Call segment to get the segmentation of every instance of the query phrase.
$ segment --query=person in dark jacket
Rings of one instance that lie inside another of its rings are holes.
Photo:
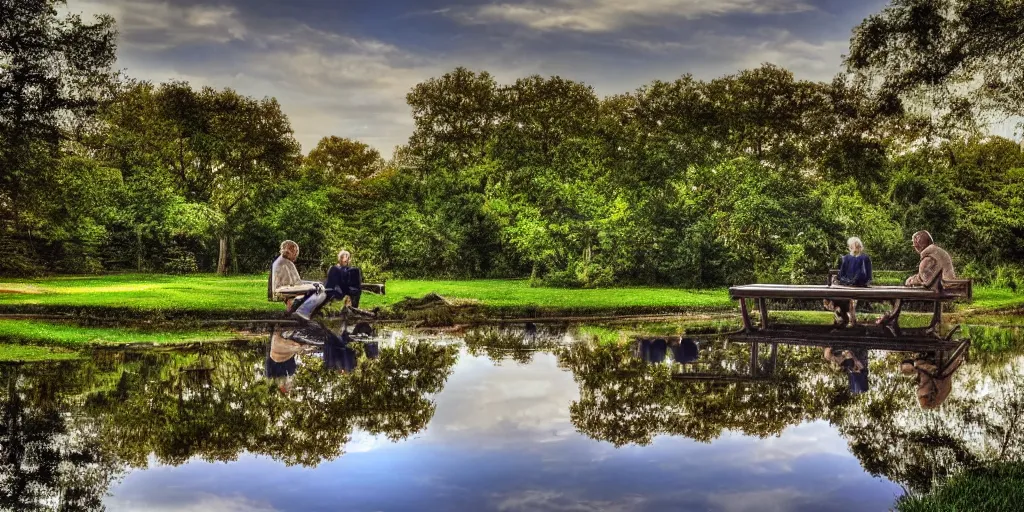
[[[364,311],[358,308],[363,288],[378,293],[384,294],[384,285],[364,285],[362,281],[362,274],[359,268],[350,265],[351,255],[347,250],[341,250],[338,255],[338,264],[329,269],[324,287],[330,300],[343,300],[348,296],[349,304],[345,309],[356,314],[375,318],[377,312]]]
[[[869,255],[864,252],[864,245],[858,237],[850,237],[847,242],[849,253],[841,257],[839,264],[839,272],[832,284],[842,286],[867,287],[873,279],[871,259]],[[837,325],[856,325],[856,301],[846,300],[840,300],[832,302]]]

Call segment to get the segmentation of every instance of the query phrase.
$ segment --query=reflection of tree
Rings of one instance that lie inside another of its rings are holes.
[[[839,431],[849,440],[851,451],[860,459],[866,471],[900,483],[913,492],[927,492],[934,484],[963,469],[996,461],[1024,461],[1024,424],[1024,377],[1018,370],[1020,361],[992,364],[965,366],[953,375],[954,392],[938,410],[923,410],[917,406],[914,381],[893,371],[881,373],[873,389],[845,410],[839,423]]]
[[[545,350],[552,350],[557,344],[554,338],[549,335],[538,334],[535,327],[531,329],[495,328],[485,328],[470,330],[463,336],[469,354],[476,356],[485,356],[495,363],[500,363],[505,360],[510,359],[520,364],[529,364],[532,360],[535,352]]]
[[[898,366],[905,354],[891,354],[871,362],[871,388],[855,398],[847,390],[845,375],[822,360],[822,349],[792,347],[779,349],[779,368],[774,379],[767,382],[717,382],[672,380],[671,372],[684,371],[678,365],[648,364],[633,355],[631,346],[578,343],[558,350],[559,365],[572,372],[580,390],[580,398],[569,407],[572,421],[582,434],[620,446],[627,444],[648,445],[655,435],[678,435],[709,442],[728,429],[759,437],[778,435],[788,426],[811,420],[826,420],[837,427],[866,471],[904,485],[911,492],[925,492],[945,477],[964,468],[996,461],[1024,461],[1024,377],[1021,357],[984,357],[984,364],[963,365],[954,375],[954,391],[938,410],[924,410],[918,405],[916,378],[899,373]],[[745,371],[749,355],[747,344],[703,350],[699,363],[704,369],[725,374]]]
[[[417,343],[380,349],[378,359],[365,358],[360,344],[353,345],[359,355],[356,369],[348,374],[324,370],[321,359],[308,355],[298,369],[292,393],[283,395],[263,377],[265,346],[216,347],[193,352],[97,352],[92,358],[63,363],[0,366],[0,447],[0,508],[16,510],[56,509],[101,509],[101,500],[110,482],[125,466],[145,467],[150,453],[163,463],[180,464],[194,457],[219,461],[235,460],[242,451],[265,455],[289,464],[313,465],[340,456],[355,427],[398,440],[423,429],[435,413],[431,396],[442,389],[456,362],[456,347]]]
[[[579,343],[559,350],[559,364],[572,372],[580,388],[580,399],[570,406],[571,418],[579,431],[593,438],[609,441],[618,446],[632,443],[646,445],[658,434],[680,435],[707,442],[719,437],[723,430],[734,430],[761,437],[780,434],[785,427],[826,409],[837,394],[835,386],[817,383],[821,393],[813,396],[812,389],[797,385],[797,375],[784,368],[777,371],[774,378],[766,381],[738,382],[676,381],[671,378],[672,367],[664,364],[650,365],[633,356],[630,347],[614,344],[596,345]],[[735,345],[706,351],[701,357],[701,364],[725,372],[736,372],[749,360],[749,346]],[[782,348],[783,356],[810,358],[806,351],[792,351]]]
[[[73,398],[85,389],[79,364],[71,362],[28,365],[0,365],[0,408],[0,508],[7,510],[99,510],[110,481],[119,473],[119,467],[99,446],[97,433],[89,419],[63,414],[70,407],[74,407]]]
[[[129,365],[115,390],[95,394],[90,401],[94,413],[107,415],[104,436],[116,453],[139,466],[152,451],[162,462],[177,464],[197,455],[209,460],[232,460],[243,451],[264,454],[291,464],[313,465],[341,455],[354,427],[397,440],[423,429],[435,411],[429,395],[440,391],[456,360],[454,348],[421,343],[382,349],[376,361],[361,357],[354,373],[325,372],[321,359],[307,356],[295,375],[294,387],[288,395],[280,394],[261,377],[264,348],[217,350],[205,353],[189,366],[210,369],[197,371],[181,366],[179,357],[145,355],[142,365]]]

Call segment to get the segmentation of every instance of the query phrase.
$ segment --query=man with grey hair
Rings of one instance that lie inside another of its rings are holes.
[[[293,314],[308,321],[315,310],[325,301],[327,296],[321,282],[302,281],[294,264],[299,254],[299,245],[291,240],[286,240],[281,243],[280,250],[280,256],[272,263],[272,287],[275,300],[284,300],[290,309],[296,297],[304,297],[303,301]]]
[[[957,279],[951,256],[944,250],[935,244],[930,233],[922,230],[915,233],[912,238],[912,243],[915,250],[920,256],[919,268],[917,274],[909,277],[905,282],[905,286],[914,286],[918,287],[933,286],[935,278],[941,274],[941,280]],[[901,307],[901,300],[895,300],[893,311],[884,315],[875,323],[884,324],[898,317]]]

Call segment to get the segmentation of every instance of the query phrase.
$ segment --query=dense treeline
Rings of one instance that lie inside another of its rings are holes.
[[[872,90],[862,78],[900,56],[879,54],[886,47],[879,17],[869,18],[855,33],[851,74],[827,83],[798,80],[787,70],[768,64],[705,82],[690,76],[650,83],[630,93],[600,98],[589,85],[558,77],[530,76],[502,85],[487,73],[460,68],[417,85],[406,97],[416,125],[411,138],[388,159],[360,142],[329,136],[303,156],[278,102],[180,82],[149,84],[111,75],[115,36],[112,20],[59,19],[49,8],[53,0],[31,0],[4,20],[0,36],[22,42],[0,47],[9,66],[0,71],[0,160],[5,172],[0,187],[0,273],[94,272],[107,270],[265,272],[281,238],[292,238],[301,244],[300,266],[311,272],[326,267],[341,247],[352,249],[368,276],[531,277],[540,282],[565,286],[646,283],[703,286],[750,280],[803,280],[823,273],[843,251],[847,236],[861,236],[879,268],[911,268],[917,259],[908,242],[912,232],[926,228],[955,256],[960,267],[977,278],[1017,281],[1024,256],[1024,154],[1014,141],[986,136],[971,122],[917,113],[890,86]],[[956,98],[958,119],[963,120],[965,98]]]

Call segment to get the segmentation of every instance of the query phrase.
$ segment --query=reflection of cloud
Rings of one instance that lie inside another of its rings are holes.
[[[642,496],[629,496],[617,502],[603,501],[594,501],[582,499],[578,496],[570,496],[560,491],[527,490],[497,497],[496,509],[503,512],[534,511],[567,512],[583,512],[602,511],[611,512],[633,510],[645,501]]]
[[[226,497],[207,493],[184,494],[181,501],[173,502],[169,500],[161,502],[160,501],[124,499],[115,497],[108,500],[104,503],[106,510],[112,512],[145,510],[151,512],[273,512],[277,510],[267,503],[254,500],[241,496]]]
[[[561,30],[585,32],[611,32],[631,25],[654,24],[664,24],[667,18],[690,19],[739,13],[746,14],[772,14],[797,12],[811,9],[808,5],[797,0],[654,0],[528,0],[515,2],[490,3],[466,9],[448,11],[454,18],[465,23],[484,24],[500,22],[524,26],[537,30]]]
[[[708,503],[714,506],[714,510],[720,510],[724,512],[764,512],[796,510],[816,502],[820,503],[812,493],[802,492],[795,489],[783,488],[757,491],[737,492],[726,494],[712,494],[707,497]]]
[[[476,357],[463,353],[456,369],[443,391],[436,398],[438,407],[426,437],[432,440],[445,441],[460,438],[470,432],[488,439],[478,441],[488,447],[503,447],[511,443],[540,443],[565,439],[575,431],[569,419],[569,404],[579,396],[571,374],[558,368],[554,354],[538,352],[530,365],[505,365],[497,372],[486,357]]]

